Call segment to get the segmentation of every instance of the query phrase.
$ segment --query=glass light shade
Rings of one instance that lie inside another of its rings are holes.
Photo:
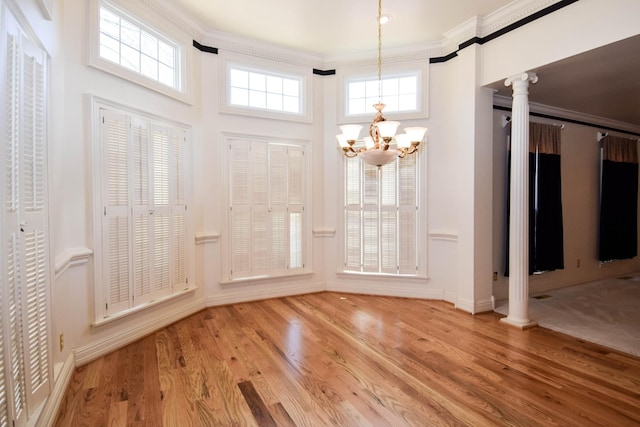
[[[360,131],[363,127],[360,125],[353,125],[349,124],[351,125],[346,125],[340,126],[340,129],[347,140],[357,141],[359,137]]]
[[[424,139],[424,135],[428,129],[424,127],[408,127],[404,129],[406,133],[409,137],[409,141],[414,142],[420,142]]]
[[[382,138],[393,138],[400,123],[396,121],[381,121],[376,124]]]
[[[376,166],[383,166],[394,161],[398,156],[398,151],[394,149],[383,150],[381,149],[370,149],[360,153],[359,156],[365,163]]]
[[[373,148],[375,144],[372,138],[373,137],[368,136],[364,138],[365,145],[367,149],[369,149]]]
[[[409,148],[411,144],[411,142],[410,138],[408,134],[404,133],[405,134],[399,134],[395,136],[396,143],[398,148]]]
[[[338,141],[340,147],[344,148],[349,146],[349,144],[347,142],[347,140],[344,134],[337,134],[336,137]]]

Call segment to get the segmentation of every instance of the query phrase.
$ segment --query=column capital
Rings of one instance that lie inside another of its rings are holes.
[[[535,84],[538,80],[537,74],[530,72],[523,72],[518,74],[517,74],[508,78],[504,81],[505,86],[510,86],[518,82],[524,82],[531,83]]]

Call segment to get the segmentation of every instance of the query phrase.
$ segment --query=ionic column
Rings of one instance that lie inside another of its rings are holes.
[[[510,190],[509,267],[509,315],[501,320],[509,324],[524,329],[538,324],[530,320],[528,311],[529,277],[528,267],[529,257],[529,181],[529,106],[528,91],[529,83],[536,83],[538,79],[535,74],[525,72],[506,79],[505,86],[513,86],[513,92],[511,131],[511,167]]]

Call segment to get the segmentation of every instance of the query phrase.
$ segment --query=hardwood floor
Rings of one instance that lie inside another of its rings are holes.
[[[495,312],[473,316],[456,310],[446,302],[330,293],[321,293],[209,308],[76,370],[58,415],[56,426],[319,426],[375,426],[500,425],[623,426],[640,425],[640,359],[541,328],[522,331],[501,323]]]

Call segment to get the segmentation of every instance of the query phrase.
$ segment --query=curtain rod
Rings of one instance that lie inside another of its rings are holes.
[[[555,120],[560,120],[565,122],[598,128],[604,130],[612,131],[640,137],[640,133],[616,128],[578,120],[559,117],[540,113],[530,112],[531,116],[550,119]],[[511,112],[511,108],[497,105],[493,105],[494,110],[506,111]]]
[[[609,133],[607,132],[598,132],[597,135],[597,141],[599,142],[603,139],[609,136]],[[640,142],[640,138],[628,138],[633,141]]]

